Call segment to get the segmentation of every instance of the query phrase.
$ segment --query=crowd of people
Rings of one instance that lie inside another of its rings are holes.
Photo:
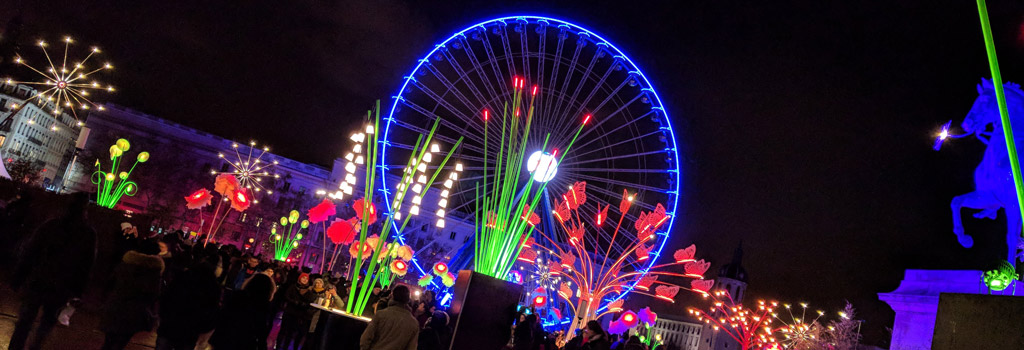
[[[17,200],[8,205],[0,221],[0,237],[14,249],[4,249],[3,258],[13,262],[10,285],[17,293],[20,304],[17,320],[8,346],[9,350],[40,349],[61,315],[76,307],[90,285],[98,285],[102,299],[91,308],[99,311],[98,330],[104,334],[102,350],[121,350],[140,332],[156,332],[156,350],[230,349],[317,349],[318,342],[311,337],[319,311],[311,303],[343,308],[346,301],[343,291],[347,283],[339,274],[323,275],[276,260],[265,260],[260,256],[247,254],[232,245],[205,244],[191,240],[181,231],[155,237],[143,237],[131,224],[123,223],[112,253],[97,255],[97,233],[89,223],[86,212],[90,199],[84,194],[72,194],[62,214],[36,227],[27,227]],[[438,349],[448,335],[447,314],[436,310],[433,294],[428,291],[415,301],[410,301],[408,287],[400,286],[391,289],[375,289],[366,316],[393,317],[404,309],[412,326],[402,331],[413,338],[411,348]],[[115,266],[110,274],[90,274],[92,267],[106,257]],[[391,329],[375,321],[369,329],[387,332]],[[371,345],[368,349],[390,349],[387,345]]]
[[[88,195],[73,193],[61,215],[30,228],[26,221],[28,196],[20,197],[0,211],[1,260],[14,263],[9,283],[19,296],[20,306],[8,350],[40,349],[61,316],[64,324],[76,307],[92,306],[99,315],[98,330],[105,334],[101,350],[123,350],[138,332],[156,332],[155,350],[189,350],[318,349],[319,342],[314,335],[320,311],[311,304],[345,308],[347,283],[339,274],[323,275],[276,260],[265,260],[230,245],[203,244],[180,231],[146,238],[130,223],[123,223],[114,240],[112,252],[98,256],[98,235],[87,219]],[[409,287],[399,284],[391,288],[374,288],[365,315],[372,317],[360,340],[361,350],[445,350],[451,338],[450,316],[438,307],[432,290],[412,298]],[[635,336],[617,340],[593,321],[562,345],[561,334],[545,332],[535,313],[523,313],[514,325],[509,346],[512,350],[647,350]],[[81,305],[87,287],[100,289],[98,305]],[[115,266],[110,273],[90,273],[95,263]]]

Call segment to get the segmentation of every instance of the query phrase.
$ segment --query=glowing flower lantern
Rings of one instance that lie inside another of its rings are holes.
[[[138,187],[135,182],[128,179],[130,175],[137,166],[148,161],[150,157],[149,152],[142,152],[137,155],[136,161],[127,172],[117,170],[119,169],[121,157],[130,149],[130,143],[125,139],[119,139],[109,149],[111,163],[110,172],[103,171],[99,160],[95,161],[96,169],[92,177],[92,182],[97,185],[97,204],[107,208],[114,208],[124,195],[133,196],[138,192]]]
[[[538,295],[533,298],[533,306],[536,307],[543,307],[547,302],[547,297],[543,295]]]
[[[360,220],[366,220],[366,225],[371,225],[377,221],[377,214],[375,205],[371,202],[364,199],[366,198],[360,198],[362,199],[356,200],[353,206],[355,210],[357,218]],[[364,219],[364,215],[368,216]]]
[[[274,236],[275,252],[275,259],[282,261],[289,261],[289,256],[293,249],[299,247],[299,241],[303,238],[302,231],[308,228],[309,224],[309,220],[299,220],[301,213],[297,210],[291,210],[286,217],[280,217],[279,222],[283,230],[283,234],[278,234],[277,227],[272,227],[271,232]],[[247,191],[247,189],[242,190]]]
[[[200,209],[211,204],[213,197],[211,193],[206,189],[201,189],[186,197],[185,196],[186,203],[187,201],[186,207],[189,209]]]
[[[436,263],[435,263],[432,269],[433,273],[439,276],[443,276],[449,272],[447,264],[443,262],[438,262]]]
[[[350,243],[355,238],[356,230],[352,222],[347,220],[335,219],[327,229],[327,235],[334,244],[339,245]]]
[[[640,311],[637,315],[640,321],[641,322],[648,326],[654,326],[657,321],[657,314],[651,311],[649,307],[645,307],[645,308],[640,310]]]
[[[361,243],[357,241],[351,244],[349,248],[349,252],[350,256],[356,257],[360,256],[367,257],[372,254],[374,245],[367,243]]]
[[[417,284],[422,287],[426,287],[427,286],[431,283],[433,279],[432,275],[427,274],[422,276],[418,279]]]
[[[222,174],[215,177],[214,191],[224,196],[228,196],[233,193],[238,189],[239,185],[238,181],[235,177],[228,174]]]
[[[231,208],[237,211],[242,212],[249,208],[252,203],[252,196],[248,189],[243,188],[236,191],[230,196]]]
[[[405,276],[408,271],[408,265],[404,260],[396,259],[390,264],[390,268],[391,272],[399,276]]]
[[[336,207],[333,202],[327,199],[325,199],[317,205],[309,209],[307,213],[308,218],[311,223],[320,223],[325,221],[331,216],[336,215]]]

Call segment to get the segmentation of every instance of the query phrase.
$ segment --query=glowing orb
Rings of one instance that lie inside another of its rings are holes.
[[[527,161],[527,170],[531,173],[534,180],[538,182],[548,182],[557,174],[557,160],[554,155],[540,151],[536,151],[530,155]]]

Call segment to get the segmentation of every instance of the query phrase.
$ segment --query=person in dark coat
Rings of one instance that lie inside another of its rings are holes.
[[[20,293],[21,305],[8,348],[12,350],[22,350],[27,344],[30,349],[41,348],[46,337],[57,321],[57,316],[60,310],[71,298],[80,297],[84,292],[96,254],[96,234],[86,221],[86,207],[88,203],[88,196],[83,193],[72,194],[66,211],[62,217],[45,222],[38,228],[25,245],[22,258],[15,270],[11,280],[12,287]],[[43,314],[31,342],[26,342],[41,307]]]
[[[299,276],[297,283],[291,286],[286,292],[285,296],[286,302],[278,335],[276,341],[276,349],[281,350],[291,348],[294,342],[294,348],[298,349],[301,341],[308,331],[310,321],[312,317],[313,310],[309,304],[317,299],[316,293],[311,290],[310,278],[308,274],[304,273]]]
[[[206,257],[183,272],[170,284],[161,299],[160,308],[160,323],[157,333],[156,350],[193,350],[201,334],[211,331],[214,327],[219,306],[220,288],[217,278],[217,266],[221,263],[219,254]]]
[[[580,349],[585,350],[610,350],[610,342],[607,334],[602,328],[599,322],[595,320],[592,320],[587,323],[585,328],[583,328],[582,335],[586,340]]]
[[[261,342],[259,338],[267,333],[266,317],[270,310],[270,302],[276,287],[271,277],[258,272],[244,283],[240,292],[232,293],[226,302],[217,326],[209,342],[217,350],[251,350],[259,348]]]
[[[121,350],[126,346],[134,334],[141,331],[148,331],[154,329],[158,317],[155,311],[155,305],[159,298],[164,264],[163,260],[158,256],[159,250],[156,242],[149,240],[140,243],[138,249],[125,253],[120,264],[114,270],[114,285],[102,311],[100,329],[106,334],[102,350]]]
[[[450,342],[450,338],[449,318],[448,314],[442,311],[435,311],[431,316],[427,318],[424,327],[419,334],[417,350],[439,350],[446,349]]]
[[[520,322],[516,324],[513,334],[513,350],[533,350],[535,341],[534,336],[534,326],[538,318],[534,313],[521,318]]]

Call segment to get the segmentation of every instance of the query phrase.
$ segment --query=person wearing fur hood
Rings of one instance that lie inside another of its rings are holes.
[[[114,272],[114,283],[102,311],[100,329],[106,334],[102,350],[122,350],[136,332],[153,330],[157,323],[157,315],[155,306],[160,294],[161,277],[164,269],[163,259],[158,256],[159,248],[155,241],[143,241],[137,249],[126,252]]]

